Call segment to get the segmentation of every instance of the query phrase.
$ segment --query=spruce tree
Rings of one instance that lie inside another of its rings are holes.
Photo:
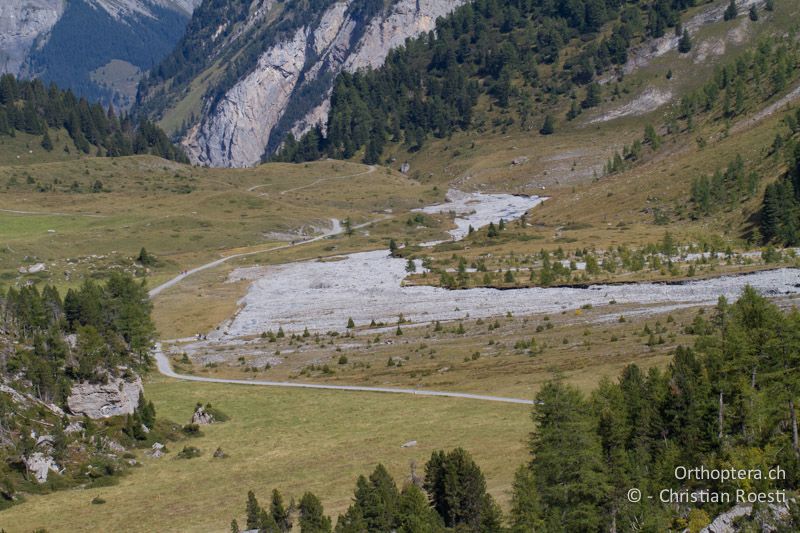
[[[730,0],[729,4],[726,9],[724,13],[724,20],[729,21],[735,19],[738,15],[738,9],[736,5],[735,0]]]
[[[756,4],[753,4],[750,8],[748,15],[749,15],[750,20],[754,22],[759,20],[759,16]]]
[[[539,130],[542,135],[552,135],[555,131],[555,122],[553,116],[548,113],[545,117],[543,124],[540,130]]]
[[[291,514],[290,510],[285,507],[281,493],[277,489],[273,489],[270,505],[270,513],[281,532],[286,533],[290,532],[292,528]]]
[[[585,98],[581,103],[581,107],[586,109],[598,106],[601,102],[601,96],[602,92],[601,88],[599,84],[595,82],[588,85],[586,96]]]
[[[458,448],[449,453],[441,451],[433,453],[425,469],[426,474],[423,486],[427,492],[433,507],[443,519],[446,527],[462,527],[479,529],[483,520],[493,523],[497,520],[497,510],[492,500],[487,498],[485,479],[480,469],[465,450]]]
[[[432,509],[424,492],[414,484],[409,484],[403,490],[400,496],[397,520],[398,531],[402,533],[444,533],[444,525],[440,516]]]
[[[261,509],[260,516],[259,524],[258,533],[282,533],[282,531],[279,527],[272,515],[265,510]]]
[[[246,526],[248,530],[260,528],[261,523],[261,508],[255,496],[253,491],[248,491],[247,497],[246,514]]]
[[[536,429],[531,439],[532,466],[535,483],[542,506],[545,530],[588,531],[599,531],[606,520],[603,515],[609,486],[602,458],[602,448],[585,401],[577,389],[559,382],[552,382],[545,385],[537,396],[537,406],[533,415]]]
[[[522,465],[517,470],[514,477],[510,518],[512,533],[527,533],[542,530],[541,509],[533,473],[529,465]]]
[[[301,499],[299,503],[299,524],[301,533],[331,533],[332,529],[331,519],[324,515],[324,510],[321,502],[312,492],[306,492]]]
[[[692,44],[690,36],[688,30],[684,29],[681,37],[678,44],[678,50],[681,54],[685,54],[692,50]]]
[[[341,530],[338,524],[336,530],[341,533],[353,531],[391,531],[397,528],[400,495],[394,481],[383,465],[379,464],[371,475],[367,478],[360,476],[357,481],[353,504],[340,522],[348,526]]]
[[[53,150],[53,143],[49,135],[49,133],[47,129],[45,127],[45,129],[42,141],[41,140],[41,145],[43,149],[49,152]]]

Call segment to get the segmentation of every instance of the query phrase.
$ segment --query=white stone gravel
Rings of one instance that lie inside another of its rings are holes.
[[[570,288],[527,288],[504,290],[482,288],[454,290],[425,286],[404,286],[406,259],[389,257],[387,250],[351,254],[340,261],[326,262],[310,261],[267,267],[232,272],[232,278],[254,279],[235,317],[213,334],[227,338],[257,334],[282,327],[287,333],[302,332],[305,327],[312,331],[344,331],[349,317],[358,325],[368,324],[372,321],[394,323],[400,315],[415,323],[495,316],[511,312],[515,314],[553,313],[589,305],[600,308],[613,300],[620,304],[641,305],[640,311],[628,308],[627,312],[647,312],[646,307],[677,307],[714,303],[721,294],[734,300],[747,283],[768,295],[800,294],[800,270],[784,269],[695,281],[682,284],[652,283],[592,286],[586,289]],[[420,209],[427,213],[456,211],[456,228],[450,232],[455,240],[465,237],[471,224],[476,229],[501,219],[512,220],[542,202],[543,198],[498,194],[466,193],[450,190],[448,196],[449,202]]]
[[[663,284],[653,283],[593,286],[587,289],[569,288],[529,288],[502,290],[481,288],[462,290],[451,290],[426,286],[400,286],[405,276],[405,260],[390,257],[386,251],[374,251],[349,255],[345,260],[334,262],[304,262],[265,268],[262,278],[255,281],[242,301],[243,307],[226,329],[230,336],[250,335],[282,327],[287,332],[301,332],[306,326],[312,331],[344,330],[350,316],[358,326],[372,321],[394,322],[401,313],[411,322],[424,322],[494,316],[510,311],[515,314],[551,313],[578,308],[587,304],[597,307],[614,300],[619,304],[712,304],[721,295],[734,300],[747,283],[768,295],[800,293],[800,270],[784,269],[695,281],[684,284]]]
[[[429,214],[454,212],[457,216],[454,221],[457,227],[449,232],[453,240],[462,240],[468,233],[470,225],[475,229],[486,226],[491,222],[498,224],[501,218],[507,222],[519,218],[525,213],[546,199],[538,196],[531,196],[503,194],[466,193],[451,188],[446,195],[447,203],[437,204],[414,210]]]

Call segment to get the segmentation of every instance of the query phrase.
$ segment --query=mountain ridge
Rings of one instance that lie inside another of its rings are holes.
[[[9,0],[0,7],[0,72],[25,77],[39,77],[48,82],[53,81],[81,95],[126,109],[133,103],[136,85],[140,76],[169,52],[182,34],[186,22],[200,0],[38,0]]]

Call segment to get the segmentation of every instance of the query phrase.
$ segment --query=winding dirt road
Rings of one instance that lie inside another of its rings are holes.
[[[187,381],[243,385],[309,389],[318,389],[357,392],[403,394],[419,396],[429,396],[459,398],[486,401],[531,405],[535,402],[531,400],[456,392],[378,387],[317,384],[253,380],[243,380],[207,377],[179,374],[174,371],[168,359],[161,348],[161,343],[158,343],[153,352],[159,372],[163,375],[168,377]]]
[[[242,257],[275,251],[318,241],[327,237],[341,233],[342,229],[339,220],[335,219],[330,219],[332,224],[332,229],[312,238],[300,242],[292,243],[262,250],[233,254],[191,269],[150,290],[148,294],[152,298],[156,296],[163,291],[175,285],[187,277],[197,273],[220,265],[232,259]]]
[[[148,294],[151,299],[165,290],[175,285],[184,279],[194,274],[220,265],[232,259],[276,251],[308,244],[333,236],[341,234],[344,230],[339,220],[332,218],[330,220],[332,225],[331,229],[319,235],[308,239],[266,249],[240,253],[230,255],[191,269],[150,290]],[[390,216],[385,216],[360,224],[351,227],[353,230],[363,228],[392,217]]]

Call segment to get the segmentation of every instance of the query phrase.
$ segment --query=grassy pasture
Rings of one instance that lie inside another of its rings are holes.
[[[146,385],[146,395],[155,402],[159,415],[188,423],[195,402],[209,402],[231,416],[229,422],[204,428],[204,435],[190,442],[204,452],[201,457],[189,460],[175,460],[176,448],[159,460],[140,458],[145,466],[122,478],[117,485],[100,489],[66,491],[33,498],[2,513],[1,524],[8,532],[27,531],[44,526],[49,532],[106,531],[226,531],[232,518],[242,521],[246,492],[251,489],[264,500],[274,487],[298,500],[304,490],[314,491],[324,502],[327,512],[335,517],[348,506],[358,474],[368,474],[378,462],[383,462],[401,485],[409,474],[411,461],[416,461],[418,476],[433,450],[462,446],[474,455],[486,475],[490,492],[502,503],[507,504],[514,470],[526,459],[526,440],[531,427],[528,406],[464,400],[289,390],[255,387],[179,383],[163,381]],[[230,458],[214,459],[211,454],[220,446]],[[94,506],[89,502],[98,495],[108,503]],[[400,448],[409,440],[418,440],[418,447]]]
[[[312,236],[331,226],[330,218],[351,218],[354,225],[388,216],[443,196],[396,173],[345,162],[321,162],[302,165],[272,164],[245,170],[200,169],[147,157],[85,160],[0,167],[0,187],[5,187],[0,199],[0,278],[8,283],[20,280],[18,267],[39,262],[48,264],[48,272],[39,276],[60,285],[80,282],[83,278],[99,275],[107,268],[132,268],[132,259],[144,245],[161,263],[149,273],[151,286],[181,271],[233,252],[274,245],[279,239],[301,239],[301,232]]]

